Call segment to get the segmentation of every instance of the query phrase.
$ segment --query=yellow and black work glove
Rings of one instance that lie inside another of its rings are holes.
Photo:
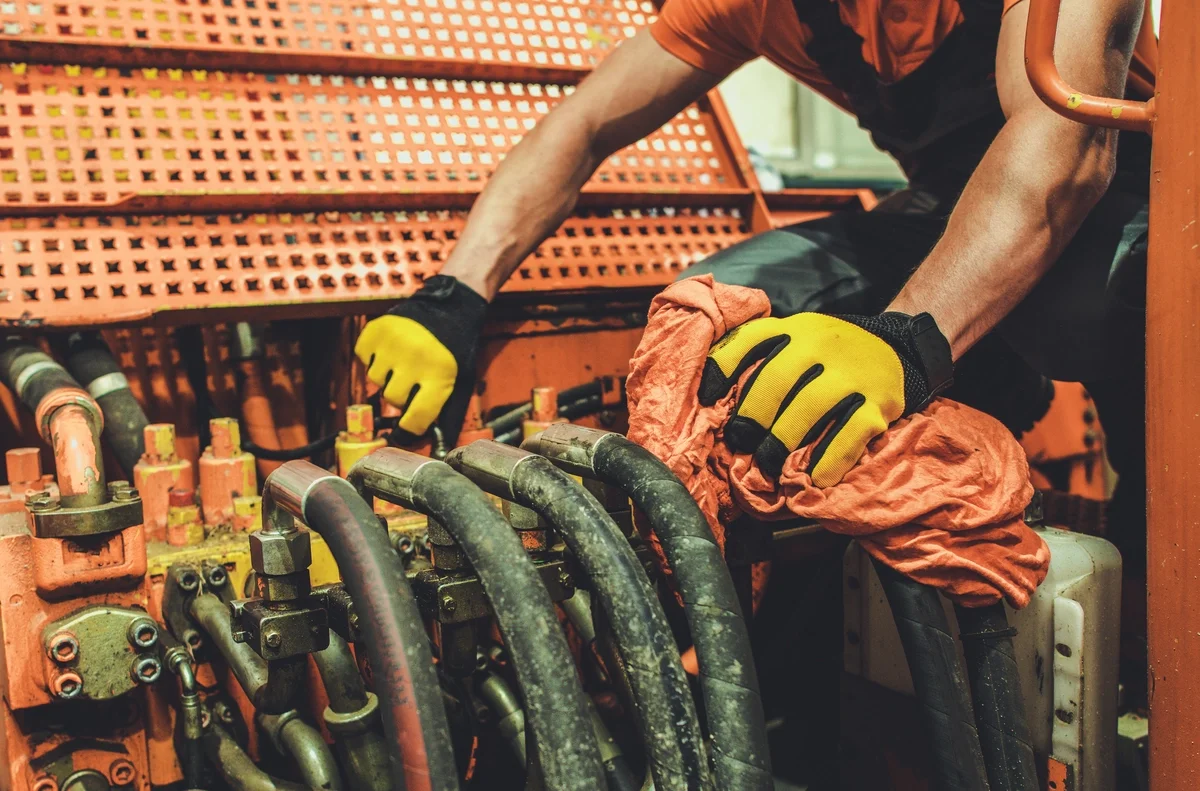
[[[425,434],[436,420],[448,447],[452,447],[460,431],[474,385],[476,353],[487,307],[486,299],[453,277],[440,275],[428,279],[418,291],[366,325],[355,346],[355,353],[366,366],[368,379],[382,388],[382,396],[388,402],[404,410],[397,427],[414,438]]]
[[[859,461],[869,442],[902,416],[919,411],[939,392],[952,384],[951,347],[927,312],[914,316],[892,312],[874,316],[834,316],[804,312],[785,318],[768,317],[751,321],[732,330],[711,349],[703,372],[699,395],[700,404],[711,405],[726,394],[751,365],[766,359],[750,377],[738,401],[736,415],[725,425],[725,444],[737,452],[752,452],[762,472],[777,478],[789,453],[822,437],[811,453],[808,470],[816,487],[834,486]]]

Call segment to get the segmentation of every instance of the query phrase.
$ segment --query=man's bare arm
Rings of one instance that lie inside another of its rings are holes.
[[[1054,113],[1036,97],[1027,79],[1023,56],[1029,3],[1021,3],[1005,14],[997,56],[997,83],[1007,121],[965,188],[941,239],[888,309],[910,314],[930,312],[951,344],[955,360],[995,326],[1027,294],[1058,257],[1110,183],[1115,167],[1117,132],[1078,124]],[[1131,55],[1143,12],[1143,0],[1063,0],[1055,60],[1066,81],[1086,93],[1122,97]]]
[[[490,301],[521,262],[571,214],[581,188],[605,158],[658,128],[720,81],[718,76],[693,68],[666,51],[645,30],[623,44],[509,152],[472,208],[468,222],[442,273],[454,276]]]

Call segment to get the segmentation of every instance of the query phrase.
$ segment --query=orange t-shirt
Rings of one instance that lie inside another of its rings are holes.
[[[792,0],[668,0],[650,31],[658,43],[675,56],[695,67],[724,77],[741,65],[762,55],[797,79],[844,107],[848,104],[805,51],[812,33],[798,21]],[[863,56],[887,83],[907,76],[926,60],[963,18],[958,0],[839,0],[840,17],[863,38]],[[1134,94],[1144,98],[1152,95],[1157,51],[1148,1],[1146,14],[1130,71],[1130,86]],[[1005,12],[1023,0],[1004,0]]]

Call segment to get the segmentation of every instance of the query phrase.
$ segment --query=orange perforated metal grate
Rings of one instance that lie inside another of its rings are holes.
[[[164,311],[204,308],[264,307],[383,299],[408,293],[441,267],[465,220],[463,212],[437,212],[297,215],[280,214],[147,217],[64,217],[0,221],[0,321],[11,324],[67,326],[140,320]],[[588,212],[570,219],[526,261],[505,289],[512,291],[582,290],[599,287],[648,287],[665,285],[690,264],[746,237],[745,221],[736,209],[664,209]]]
[[[572,90],[572,86],[417,78],[272,75],[161,69],[118,69],[13,65],[0,67],[0,206],[13,213],[50,213],[73,210],[127,211],[130,198],[154,199],[159,211],[196,211],[195,196],[238,196],[238,209],[379,208],[445,207],[477,193],[505,154],[552,107]],[[710,111],[695,104],[648,138],[610,157],[593,177],[589,187],[603,191],[713,193],[744,187]]]
[[[0,4],[0,56],[12,59],[33,58],[40,62],[124,65],[183,65],[232,70],[311,71],[330,73],[402,74],[471,74],[513,79],[570,79],[582,76],[619,42],[654,19],[654,5],[646,0],[543,0],[539,2],[515,2],[511,0],[106,0],[71,1],[12,0]]]

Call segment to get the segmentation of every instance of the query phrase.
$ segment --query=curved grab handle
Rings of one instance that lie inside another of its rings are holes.
[[[1078,92],[1066,83],[1059,73],[1054,61],[1054,51],[1061,0],[1028,0],[1030,5],[1025,47],[1025,60],[1027,73],[1034,91],[1049,107],[1065,117],[1081,123],[1130,131],[1152,132],[1155,112],[1153,99],[1143,102],[1093,96]]]

